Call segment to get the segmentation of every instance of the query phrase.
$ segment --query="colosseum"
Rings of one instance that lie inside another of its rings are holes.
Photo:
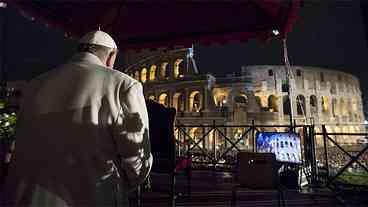
[[[314,124],[317,132],[322,130],[320,125],[324,124],[329,132],[341,132],[352,133],[365,131],[362,101],[359,80],[351,74],[325,68],[304,66],[292,66],[289,79],[284,65],[264,65],[244,66],[240,68],[239,72],[229,74],[224,77],[200,73],[194,61],[192,49],[184,49],[174,52],[159,52],[143,61],[130,67],[126,72],[144,85],[144,92],[147,99],[154,100],[168,107],[174,107],[177,111],[177,123],[196,125],[215,123],[219,125],[245,125],[253,123],[260,125],[290,125],[290,115],[295,124]],[[339,142],[348,144],[355,142],[346,137],[339,137]],[[235,137],[243,132],[241,127],[228,133]],[[189,132],[194,138],[201,127],[194,127]],[[134,58],[127,61],[136,62]],[[287,94],[290,87],[290,96]],[[243,143],[249,147],[249,143]],[[274,130],[279,130],[276,126]]]

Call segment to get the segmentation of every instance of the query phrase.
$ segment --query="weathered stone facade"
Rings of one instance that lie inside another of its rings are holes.
[[[216,124],[234,125],[255,123],[261,125],[288,125],[290,121],[290,114],[292,114],[293,120],[296,124],[315,124],[317,132],[324,123],[330,132],[360,132],[364,130],[364,115],[359,80],[351,74],[318,67],[300,66],[293,66],[290,81],[292,111],[290,107],[288,92],[288,85],[285,66],[271,65],[243,66],[239,73],[230,74],[225,77],[217,77],[210,74],[201,74],[194,70],[195,65],[186,50],[173,54],[160,53],[160,57],[129,69],[128,73],[143,83],[146,98],[155,100],[168,107],[173,107],[177,109],[177,121],[184,124],[212,124],[215,120]],[[350,142],[342,138],[341,142]],[[240,130],[235,129],[233,133]]]

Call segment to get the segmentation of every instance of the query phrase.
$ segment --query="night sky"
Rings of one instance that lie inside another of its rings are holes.
[[[368,55],[367,41],[366,42],[359,0],[329,1],[329,3],[317,3],[320,1],[306,1],[300,12],[300,17],[289,36],[288,44],[289,48],[289,58],[292,65],[320,66],[349,72],[359,77],[363,88],[368,90],[368,81],[363,81],[367,77]],[[5,48],[5,60],[9,80],[29,79],[62,63],[72,55],[76,47],[76,41],[64,38],[63,32],[54,28],[49,28],[37,21],[33,22],[23,17],[15,10],[8,8],[6,14],[5,37],[6,41]],[[195,45],[195,58],[201,72],[209,72],[217,74],[223,74],[230,71],[240,71],[241,65],[270,64],[282,64],[282,46],[280,41],[274,40],[265,44],[253,40],[245,43],[230,43],[225,45],[205,46]],[[123,64],[121,60],[117,60],[117,68]],[[1,23],[4,21],[2,9]],[[3,48],[4,42],[1,42]]]

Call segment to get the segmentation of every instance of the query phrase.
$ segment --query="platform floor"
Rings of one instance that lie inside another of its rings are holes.
[[[230,206],[232,197],[232,189],[234,185],[231,173],[210,171],[193,171],[192,182],[191,180],[192,191],[190,195],[187,194],[187,184],[185,176],[181,175],[177,176],[176,195],[177,195],[176,206],[181,207],[202,207],[206,206],[211,207],[221,207]],[[336,197],[334,193],[327,189],[319,189],[309,190],[304,189],[300,190],[283,190],[285,206],[292,207],[299,207],[310,206],[317,207],[344,206]],[[142,207],[161,207],[170,206],[169,185],[169,175],[165,174],[151,174],[152,187],[151,190],[143,192]],[[248,206],[259,207],[278,206],[278,192],[273,190],[261,190],[241,189],[237,191],[237,207]],[[135,195],[132,195],[131,201],[131,206],[136,206]]]

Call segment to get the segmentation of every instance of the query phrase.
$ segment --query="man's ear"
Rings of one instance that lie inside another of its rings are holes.
[[[116,53],[117,52],[114,51],[110,52],[106,60],[106,66],[109,68],[113,68],[115,61],[116,57]]]

